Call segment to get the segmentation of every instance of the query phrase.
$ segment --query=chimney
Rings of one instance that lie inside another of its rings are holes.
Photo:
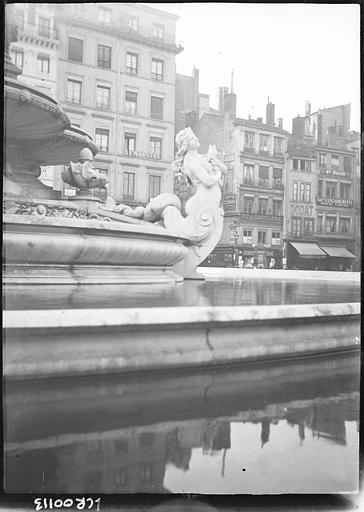
[[[229,92],[227,87],[219,87],[219,112],[222,114],[226,113],[225,112],[224,98],[228,93]]]
[[[281,129],[283,129],[283,118],[281,117],[279,118],[278,119],[278,127]]]
[[[306,100],[305,105],[305,115],[306,117],[310,115],[311,113],[311,105],[309,101],[310,100]]]
[[[275,110],[275,105],[269,101],[269,96],[268,98],[268,102],[266,108],[266,124],[269,126],[274,126]]]
[[[237,98],[235,93],[228,93],[224,98],[224,114],[229,113],[232,120],[236,118],[236,106]]]

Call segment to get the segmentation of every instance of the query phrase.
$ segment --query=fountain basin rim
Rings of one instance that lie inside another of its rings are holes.
[[[29,310],[12,310],[3,312],[3,325],[5,329],[65,329],[80,328],[84,330],[96,328],[116,328],[142,326],[150,327],[164,325],[169,327],[184,324],[210,324],[227,326],[233,323],[270,323],[275,320],[285,321],[299,319],[350,317],[359,317],[361,308],[359,302],[347,303],[255,306],[193,307],[169,307],[147,308],[79,309]]]
[[[73,219],[54,217],[48,217],[29,215],[3,214],[3,229],[6,236],[6,231],[17,231],[18,233],[23,226],[26,231],[33,228],[35,232],[38,227],[49,228],[63,228],[67,230],[78,229],[89,231],[96,231],[101,235],[116,235],[119,233],[130,233],[143,234],[160,238],[171,239],[176,239],[182,243],[191,241],[188,238],[173,231],[153,224],[149,226],[145,223],[141,224],[131,224],[111,220],[109,221],[93,219]]]

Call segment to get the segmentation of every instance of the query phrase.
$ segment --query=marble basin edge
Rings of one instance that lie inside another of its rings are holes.
[[[167,267],[172,266],[184,259],[188,251],[187,247],[189,240],[170,230],[154,225],[140,225],[92,219],[72,219],[52,217],[30,216],[21,216],[14,214],[4,214],[3,219],[5,265],[15,263],[33,264],[90,265],[138,265],[145,266],[150,265]]]

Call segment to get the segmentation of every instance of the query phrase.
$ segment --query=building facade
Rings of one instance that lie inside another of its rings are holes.
[[[355,246],[354,248],[355,252],[354,271],[361,271],[361,232],[362,234],[361,225],[361,200],[362,196],[361,179],[361,141],[360,134],[355,132],[350,134],[350,138],[346,143],[346,149],[354,153],[353,187],[354,187],[354,229]]]
[[[225,214],[223,234],[217,247],[210,259],[210,264],[225,266],[233,266],[265,268],[278,268],[282,267],[283,247],[283,229],[285,158],[289,133],[283,129],[281,121],[277,127],[274,123],[274,111],[271,104],[267,104],[267,124],[260,118],[256,120],[237,118],[232,122],[233,128],[230,138],[230,148],[225,157],[227,172],[223,202]]]
[[[59,45],[58,30],[55,5],[49,4],[21,3],[11,6],[15,11],[18,24],[18,40],[11,45],[10,53],[13,63],[22,69],[21,81],[40,90],[53,97],[57,97],[57,79],[58,53]]]
[[[132,205],[143,204],[161,192],[173,192],[173,172],[170,165],[174,157],[175,91],[175,56],[182,49],[175,44],[175,25],[178,17],[141,4],[106,4],[59,4],[57,14],[59,22],[59,53],[58,68],[59,84],[58,99],[74,125],[80,127],[91,135],[100,150],[95,159],[95,167],[109,178],[108,192],[116,201]]]
[[[292,132],[287,159],[285,222],[285,262],[288,268],[332,270],[355,270],[358,265],[358,260],[355,256],[360,250],[355,242],[360,224],[356,211],[360,209],[360,194],[355,195],[357,179],[356,161],[354,148],[344,143],[348,138],[350,123],[350,104],[320,110],[311,115],[309,103],[307,101],[305,117],[296,117],[293,121]]]

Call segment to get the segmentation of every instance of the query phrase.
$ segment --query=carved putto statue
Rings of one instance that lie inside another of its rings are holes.
[[[80,153],[79,162],[76,163],[70,162],[70,166],[62,173],[62,179],[71,186],[79,189],[79,195],[84,196],[91,195],[90,189],[95,188],[100,188],[105,187],[108,182],[107,177],[103,174],[99,173],[93,166],[93,158],[92,153],[88,148],[84,148]]]

